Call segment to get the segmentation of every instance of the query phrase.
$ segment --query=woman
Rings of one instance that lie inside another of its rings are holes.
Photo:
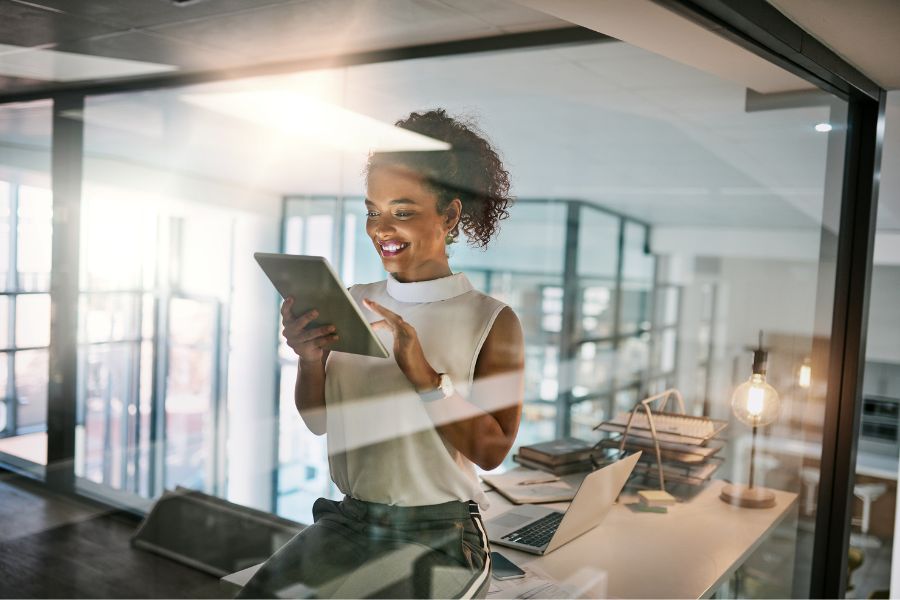
[[[244,589],[243,596],[394,597],[485,597],[490,582],[489,548],[478,507],[487,505],[473,466],[488,470],[500,465],[513,444],[521,415],[524,347],[520,323],[511,308],[474,290],[463,273],[451,273],[446,248],[462,231],[473,245],[486,247],[510,204],[508,175],[494,150],[474,128],[439,110],[412,114],[397,126],[449,143],[449,151],[374,153],[367,164],[366,230],[388,273],[388,280],[349,289],[392,352],[388,360],[328,351],[341,333],[328,326],[311,328],[315,310],[294,319],[289,298],[282,307],[284,338],[300,359],[294,398],[300,415],[313,433],[328,434],[330,476],[346,496],[340,503],[321,498],[313,506],[314,522],[270,558]]]

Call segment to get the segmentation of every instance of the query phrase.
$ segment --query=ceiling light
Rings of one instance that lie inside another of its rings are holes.
[[[831,124],[827,123],[819,123],[815,125],[815,130],[818,132],[828,132],[832,130],[833,128]]]
[[[141,61],[95,56],[52,50],[29,48],[0,44],[0,75],[35,79],[45,81],[74,81],[94,79],[103,79],[159,73],[177,70],[176,66]]]
[[[179,96],[185,102],[288,134],[304,137],[341,150],[367,152],[374,150],[385,151],[424,151],[447,150],[451,146],[444,142],[382,122],[369,116],[346,109],[320,99],[292,91],[271,90],[202,94],[190,94]]]

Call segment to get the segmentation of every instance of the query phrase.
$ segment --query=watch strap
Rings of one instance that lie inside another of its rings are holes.
[[[433,390],[429,390],[424,392],[418,392],[420,399],[425,402],[431,402],[444,399],[447,395],[444,389],[444,380],[449,376],[445,373],[440,373],[440,383],[439,387]]]

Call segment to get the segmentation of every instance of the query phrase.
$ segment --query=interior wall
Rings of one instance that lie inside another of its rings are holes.
[[[869,323],[867,337],[866,360],[900,364],[900,266],[886,266],[876,265],[873,269],[869,310]]]

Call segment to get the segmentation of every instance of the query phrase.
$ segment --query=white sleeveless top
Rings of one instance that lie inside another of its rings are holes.
[[[392,355],[383,359],[337,352],[330,353],[326,366],[326,388],[327,439],[331,477],[342,493],[361,500],[400,506],[415,506],[474,500],[487,509],[486,498],[478,482],[473,463],[440,437],[415,390],[397,365],[392,353],[393,339],[389,330],[377,330],[377,334]],[[457,390],[465,397],[472,384],[477,359],[482,346],[504,304],[475,290],[464,274],[458,273],[438,280],[402,283],[390,276],[386,281],[354,286],[349,291],[371,323],[380,320],[380,316],[364,307],[362,300],[368,297],[398,314],[415,328],[427,359],[436,371],[449,374]]]

